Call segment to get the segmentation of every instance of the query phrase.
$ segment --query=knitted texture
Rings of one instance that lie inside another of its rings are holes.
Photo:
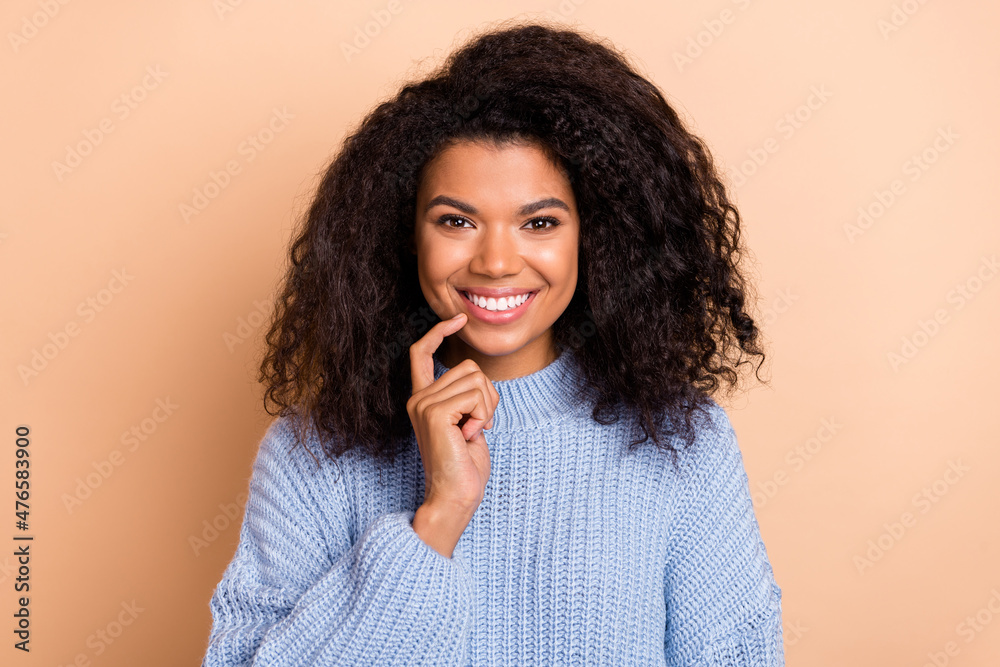
[[[680,471],[650,441],[628,453],[625,419],[606,427],[592,420],[588,407],[572,403],[572,391],[583,376],[570,349],[547,367],[523,377],[493,383],[500,397],[492,429],[484,432],[491,456],[491,472],[483,500],[449,558],[437,553],[413,531],[411,522],[424,494],[423,466],[416,443],[391,466],[352,453],[320,466],[296,442],[288,418],[275,419],[262,439],[254,462],[238,547],[211,599],[212,627],[202,667],[342,665],[621,665],[770,667],[784,664],[780,593],[762,540],[737,439],[725,411],[713,400],[709,420],[700,419],[695,444],[679,453]],[[435,355],[435,380],[448,370]]]

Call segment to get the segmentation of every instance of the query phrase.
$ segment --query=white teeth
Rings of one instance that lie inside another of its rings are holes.
[[[497,299],[495,298],[485,298],[465,292],[466,297],[476,305],[487,310],[492,311],[500,312],[517,307],[524,303],[530,295],[530,293],[526,293],[522,295]]]

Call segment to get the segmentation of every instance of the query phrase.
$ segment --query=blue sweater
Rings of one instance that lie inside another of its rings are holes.
[[[213,623],[203,667],[341,665],[678,665],[767,667],[784,664],[780,593],[760,534],[739,446],[725,411],[713,401],[710,420],[702,420],[694,446],[680,452],[680,474],[650,440],[629,454],[625,420],[604,427],[591,419],[589,407],[571,403],[571,391],[582,376],[570,349],[554,362],[528,376],[493,383],[500,396],[492,430],[484,431],[492,461],[484,498],[449,559],[429,547],[412,529],[411,521],[424,496],[423,466],[415,443],[392,467],[352,453],[333,464],[324,459],[316,441],[310,443],[322,466],[298,445],[287,417],[274,420],[261,441],[254,463],[238,547],[210,601]],[[435,379],[447,370],[435,356]]]

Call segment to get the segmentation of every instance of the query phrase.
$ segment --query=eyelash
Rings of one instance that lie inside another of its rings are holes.
[[[534,229],[531,231],[544,231],[548,229],[553,229],[561,224],[558,220],[552,217],[544,216],[533,218],[527,222],[529,224],[539,221],[542,221],[552,223],[549,227],[538,229]],[[438,225],[449,226],[448,223],[454,220],[468,221],[462,216],[451,214],[442,216],[438,220]],[[454,229],[461,229],[457,227],[450,227]]]

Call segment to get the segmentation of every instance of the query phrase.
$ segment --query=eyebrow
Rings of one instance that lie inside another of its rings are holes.
[[[550,197],[522,205],[516,212],[518,216],[525,216],[545,208],[560,208],[570,213],[570,207],[561,199],[554,197]],[[429,201],[424,209],[424,215],[433,207],[439,205],[447,205],[456,208],[469,215],[476,215],[479,211],[472,205],[457,199],[443,195],[438,195]]]

